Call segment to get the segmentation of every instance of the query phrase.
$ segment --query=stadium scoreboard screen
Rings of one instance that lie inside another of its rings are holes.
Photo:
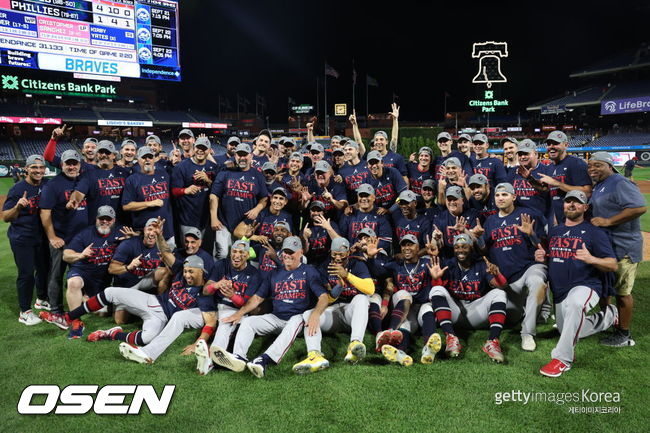
[[[116,1],[94,0],[0,0],[0,65],[105,76],[154,79],[180,81],[180,73],[178,21],[178,1],[156,0],[120,0]]]

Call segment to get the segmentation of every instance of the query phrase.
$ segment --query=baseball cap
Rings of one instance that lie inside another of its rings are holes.
[[[444,161],[443,165],[446,166],[455,165],[453,166],[461,167],[461,163],[459,159],[456,157],[449,157]]]
[[[564,198],[564,201],[566,201],[570,198],[574,198],[578,199],[581,203],[585,204],[588,203],[588,199],[586,195],[583,191],[579,190],[572,190],[568,192]]]
[[[344,136],[340,138],[340,144],[341,146],[345,146],[345,144],[352,140],[348,137]]]
[[[116,218],[116,214],[114,209],[110,206],[106,205],[99,207],[97,213],[97,218],[106,217],[111,217],[109,218],[114,219]]]
[[[314,170],[314,172],[328,172],[332,169],[330,165],[327,161],[321,160],[316,163]]]
[[[181,130],[178,135],[179,138],[184,135],[194,138],[194,135],[192,131],[191,130],[186,128]]]
[[[523,139],[518,145],[518,152],[530,153],[537,150],[537,148],[536,143],[529,139]]]
[[[409,203],[417,200],[417,194],[410,190],[404,190],[399,194],[398,201],[400,202],[404,201],[405,202],[409,202]]]
[[[505,192],[510,194],[515,195],[515,191],[513,185],[509,183],[505,182],[501,183],[499,183],[495,188],[495,193],[501,192]]]
[[[614,166],[614,162],[612,156],[607,152],[603,151],[599,151],[592,154],[589,159],[591,161],[600,161],[605,162],[612,166]]]
[[[406,234],[400,239],[399,244],[401,245],[406,241],[410,242],[414,244],[419,245],[419,243],[415,235],[411,234]]]
[[[333,239],[331,243],[331,251],[334,252],[345,252],[349,251],[350,247],[349,241],[346,238],[342,237],[336,237],[338,238]]]
[[[274,228],[276,227],[280,227],[285,229],[290,233],[291,233],[291,229],[289,225],[286,221],[278,221],[274,223]]]
[[[258,137],[262,135],[268,136],[269,140],[272,140],[272,136],[271,132],[267,129],[264,129],[259,132]]]
[[[568,142],[568,138],[566,134],[564,132],[556,130],[557,131],[552,131],[547,137],[545,141],[546,142],[552,141],[555,142],[559,143],[564,142]]]
[[[316,151],[320,153],[324,152],[324,147],[319,143],[315,142],[308,145],[308,149],[311,151]]]
[[[357,194],[361,194],[365,193],[366,194],[372,195],[376,194],[374,189],[370,184],[364,183],[359,186],[356,191]]]
[[[487,136],[484,134],[477,134],[473,136],[472,141],[472,142],[476,142],[477,141],[483,143],[487,143],[488,141]]]
[[[183,235],[186,236],[190,235],[195,237],[195,238],[199,240],[202,239],[202,235],[200,230],[198,228],[192,227],[186,227],[183,231]]]
[[[111,153],[116,153],[115,147],[113,143],[114,142],[112,142],[108,140],[100,140],[97,146],[97,153],[101,150],[107,150]]]
[[[303,159],[304,159],[302,154],[298,152],[293,152],[290,157],[289,159],[297,159],[301,161],[302,163]]]
[[[422,189],[427,188],[431,188],[431,189],[435,190],[435,181],[432,179],[427,179],[423,181],[422,185]]]
[[[464,197],[463,189],[459,186],[453,185],[446,189],[445,194],[446,197],[454,197],[458,199],[463,199]]]
[[[506,143],[504,142],[511,142],[517,145],[519,145],[519,141],[512,137],[506,137],[502,139],[501,138],[500,143],[502,145]]]
[[[433,155],[433,151],[430,147],[426,146],[424,146],[420,148],[418,152],[418,155],[422,153],[428,153],[432,156]]]
[[[377,151],[372,151],[368,153],[366,160],[369,162],[373,160],[380,161],[380,163],[383,159],[381,153]]]
[[[81,158],[79,154],[74,150],[66,150],[61,156],[61,161],[65,162],[71,160],[76,160],[77,162],[81,162]]]
[[[313,200],[309,206],[310,209],[317,207],[324,211],[325,207],[324,202],[317,200],[314,201]]]
[[[473,243],[472,239],[469,234],[463,233],[461,234],[455,235],[453,239],[453,245],[462,244],[467,244],[472,245]]]
[[[330,141],[335,140],[336,140],[340,141],[342,137],[338,135],[335,135],[331,137]]]
[[[99,141],[95,138],[93,137],[89,137],[85,139],[83,144],[89,143],[89,142],[97,144],[98,142]]]
[[[198,147],[201,146],[205,148],[207,150],[211,149],[211,144],[208,138],[206,137],[201,137],[197,138],[194,144],[194,147]]]
[[[338,147],[332,150],[332,154],[341,153],[339,154],[344,154],[344,151],[342,147]]]
[[[277,187],[272,191],[272,195],[279,194],[283,195],[283,196],[288,198],[288,194],[285,188],[281,187]]]
[[[154,152],[152,150],[149,146],[142,146],[144,147],[140,147],[137,152],[137,156],[138,158],[142,158],[147,155],[154,156]]]
[[[386,139],[388,139],[388,136],[386,132],[382,130],[378,131],[374,134],[374,137],[380,136]]]
[[[135,141],[131,139],[126,139],[122,141],[121,148],[123,148],[127,145],[132,145],[137,148],[137,145]]]
[[[277,173],[277,167],[275,163],[270,161],[268,161],[263,164],[262,169],[263,172],[267,171],[272,171],[275,173]]]
[[[246,252],[248,252],[250,248],[250,243],[247,241],[241,240],[237,240],[232,244],[231,249],[234,250],[242,250]]]
[[[227,144],[230,145],[237,145],[241,143],[241,139],[239,137],[235,136],[231,136],[227,141]]]
[[[458,140],[459,141],[464,140],[472,142],[472,137],[468,134],[464,133],[466,134],[463,134],[459,135]]]
[[[34,154],[29,156],[26,160],[26,162],[25,166],[28,167],[31,165],[45,165],[43,156],[36,154]]]
[[[364,227],[366,228],[363,228],[359,231],[357,236],[358,238],[362,236],[376,237],[376,235],[375,231],[368,227]]]
[[[437,141],[441,141],[442,139],[451,140],[452,140],[452,136],[447,132],[443,132],[445,131],[441,132],[437,135]]]
[[[293,253],[297,251],[302,249],[302,244],[300,240],[297,236],[291,236],[284,239],[281,250],[284,251],[284,250],[288,250],[292,252]]]
[[[146,138],[145,142],[154,141],[158,144],[161,144],[161,139],[156,135],[150,135]]]
[[[183,263],[183,267],[187,267],[196,268],[203,270],[205,270],[203,261],[200,256],[195,255],[191,255],[186,258]]]
[[[359,144],[356,142],[352,140],[348,140],[345,144],[344,147],[352,147],[358,150],[359,148]]]
[[[486,176],[482,174],[478,173],[473,175],[469,178],[468,185],[470,186],[474,184],[481,185],[486,185],[488,184],[488,180]]]
[[[246,143],[242,143],[238,144],[235,150],[236,153],[243,152],[249,154],[251,153],[251,149],[249,145]]]
[[[149,218],[146,222],[145,227],[148,227],[149,225],[156,224],[157,222],[157,218]]]
[[[293,138],[285,138],[284,142],[282,144],[286,147],[293,147],[295,146],[295,142]]]

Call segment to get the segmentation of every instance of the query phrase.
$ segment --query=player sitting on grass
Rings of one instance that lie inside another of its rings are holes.
[[[293,366],[293,372],[300,374],[304,374],[318,371],[329,367],[329,363],[321,351],[322,332],[334,332],[351,329],[350,341],[345,359],[349,363],[356,363],[364,358],[366,354],[366,348],[362,341],[368,321],[369,295],[373,295],[375,287],[367,267],[364,262],[350,256],[350,245],[347,239],[339,237],[332,240],[331,253],[331,258],[325,262],[321,268],[321,273],[326,277],[330,287],[330,296],[336,300],[320,316],[320,328],[312,335],[308,332],[305,337],[308,354],[307,358]],[[302,315],[304,320],[308,322],[313,310],[309,310]]]
[[[436,319],[446,336],[446,353],[448,357],[459,357],[461,350],[461,345],[454,329],[454,323],[470,329],[490,328],[488,338],[482,349],[493,361],[500,363],[505,361],[499,343],[499,337],[505,322],[507,297],[504,288],[507,282],[497,266],[484,259],[484,261],[474,259],[472,238],[467,234],[455,235],[453,242],[455,257],[445,262],[442,268],[438,258],[433,258],[428,266],[430,275],[433,280],[433,287],[430,292],[431,303],[435,312]]]

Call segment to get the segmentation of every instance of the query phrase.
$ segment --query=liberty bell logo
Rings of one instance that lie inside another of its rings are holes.
[[[490,89],[493,83],[502,83],[508,81],[501,71],[501,67],[500,62],[501,58],[508,57],[507,42],[502,42],[486,41],[488,42],[476,43],[473,44],[472,58],[479,58],[478,72],[471,82],[478,84],[485,83]]]

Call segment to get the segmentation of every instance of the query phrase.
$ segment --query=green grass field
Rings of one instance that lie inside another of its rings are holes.
[[[30,327],[19,324],[15,285],[15,267],[6,237],[7,224],[0,224],[0,277],[4,288],[0,293],[0,320],[5,330],[1,333],[4,394],[0,402],[2,432],[277,432],[391,431],[395,432],[456,431],[507,432],[535,431],[544,432],[582,432],[647,431],[647,412],[650,402],[647,384],[647,367],[649,363],[650,298],[645,288],[650,285],[650,263],[642,263],[636,283],[636,311],[633,334],[638,346],[631,348],[617,349],[600,346],[597,335],[581,341],[577,348],[577,360],[573,369],[557,379],[544,378],[536,372],[548,359],[559,334],[549,325],[539,327],[537,352],[527,353],[520,350],[518,330],[505,330],[501,341],[508,361],[504,366],[490,363],[480,349],[488,331],[477,331],[463,336],[463,357],[457,360],[440,360],[429,366],[417,364],[410,368],[389,365],[373,353],[361,365],[351,366],[343,364],[347,339],[344,335],[324,338],[323,350],[332,363],[331,369],[309,376],[299,377],[292,374],[291,366],[305,356],[305,343],[300,337],[279,366],[270,368],[265,379],[257,379],[248,373],[238,374],[221,370],[202,378],[194,372],[195,358],[179,356],[183,347],[194,340],[195,332],[186,332],[155,364],[146,366],[123,360],[115,342],[89,343],[81,340],[69,341],[65,332],[45,323]],[[62,387],[69,384],[153,384],[159,392],[165,384],[176,384],[176,391],[167,416],[153,416],[146,409],[138,416],[61,415],[19,416],[16,408],[22,389],[31,384],[55,384]],[[577,405],[542,402],[495,404],[495,393],[512,391],[558,393],[590,391],[620,393],[621,403],[578,403],[580,407],[620,406],[620,414],[572,414],[568,408]],[[93,317],[86,319],[86,332],[111,326],[110,319]],[[269,341],[256,340],[249,355],[258,354]],[[422,342],[418,338],[412,349],[418,360]],[[373,341],[367,335],[365,344],[372,348]]]

